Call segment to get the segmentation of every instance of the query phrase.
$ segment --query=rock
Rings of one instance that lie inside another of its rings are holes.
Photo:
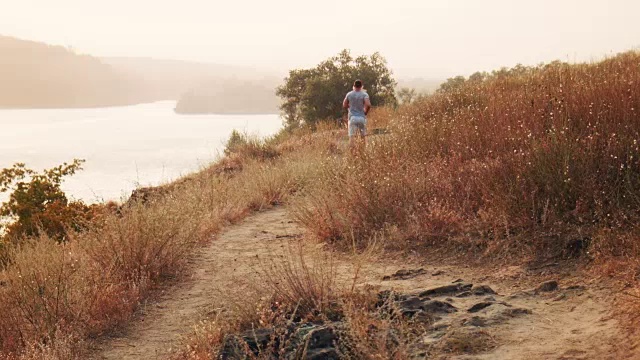
[[[491,326],[500,324],[505,322],[510,319],[524,315],[531,314],[531,310],[522,308],[518,308],[512,307],[507,304],[501,303],[495,303],[491,306],[486,308],[485,317],[483,318],[486,326]]]
[[[445,272],[441,270],[438,270],[431,274],[432,276],[436,276],[443,275]]]
[[[424,304],[424,300],[423,300],[416,296],[412,296],[403,301],[398,302],[398,306],[400,309],[417,310],[421,309]]]
[[[414,269],[410,270],[404,269],[399,270],[395,273],[391,275],[388,275],[383,277],[383,281],[392,280],[404,280],[416,277],[420,275],[427,274],[427,271],[422,268],[418,268],[420,269]]]
[[[485,318],[478,316],[474,316],[465,322],[465,325],[473,326],[478,327],[483,327],[487,326],[487,322]]]
[[[306,354],[305,359],[312,360],[339,360],[340,358],[339,354],[335,348],[328,348],[324,349],[316,349],[308,350]]]
[[[453,283],[462,283],[464,280],[460,278],[457,279],[452,282]]]
[[[558,289],[558,282],[554,280],[550,280],[542,283],[536,287],[534,291],[535,293],[546,292],[550,292],[554,291]]]
[[[218,357],[220,359],[227,359],[231,360],[240,359],[245,359],[250,352],[257,355],[264,349],[268,347],[272,339],[274,333],[272,329],[263,328],[254,330],[246,331],[239,336],[237,335],[231,335],[224,338],[223,344]]]
[[[131,196],[127,201],[125,205],[131,206],[135,204],[135,203],[146,204],[152,201],[159,199],[168,194],[170,189],[169,186],[159,186],[155,187],[148,187],[140,188],[133,190]]]
[[[250,351],[249,352],[248,345],[242,339],[242,338],[236,335],[226,335],[223,340],[223,344],[220,350],[216,356],[211,358],[222,360],[241,360],[248,359]]]
[[[494,302],[490,302],[486,301],[488,302],[482,302],[474,304],[474,305],[466,311],[473,313],[477,312],[494,304]]]
[[[447,302],[436,300],[425,301],[422,309],[426,312],[431,314],[438,313],[450,313],[457,312],[457,308],[449,303]]]
[[[465,291],[463,292],[462,292],[456,295],[455,296],[459,298],[471,296],[472,294],[472,292],[470,291]]]
[[[450,294],[454,294],[459,292],[469,290],[472,288],[472,284],[467,284],[457,283],[455,284],[442,286],[426,290],[417,295],[421,297],[434,296],[441,296]]]
[[[337,324],[319,325],[311,324],[307,324],[294,331],[290,343],[287,347],[286,352],[287,354],[286,359],[332,360],[338,360],[339,356],[336,345],[339,340],[336,329]]]
[[[493,295],[497,294],[492,288],[487,285],[478,285],[480,286],[475,286],[471,289],[471,293],[473,293],[473,295],[485,295],[489,294]]]

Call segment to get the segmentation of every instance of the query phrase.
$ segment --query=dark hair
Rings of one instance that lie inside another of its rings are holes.
[[[362,88],[363,85],[361,80],[355,80],[354,85],[355,88]]]

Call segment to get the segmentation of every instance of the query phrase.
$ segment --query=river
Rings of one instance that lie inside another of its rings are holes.
[[[133,106],[89,109],[36,109],[0,110],[0,169],[9,167],[16,162],[22,162],[34,170],[49,168],[77,158],[86,160],[83,170],[64,182],[63,189],[70,197],[90,203],[125,199],[136,187],[162,184],[200,169],[213,161],[222,153],[225,141],[234,129],[260,136],[272,135],[281,129],[282,122],[278,115],[181,115],[174,113],[175,102],[167,101]],[[6,199],[6,194],[0,194],[0,200]]]

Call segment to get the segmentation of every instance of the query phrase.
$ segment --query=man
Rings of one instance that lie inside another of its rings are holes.
[[[363,89],[363,84],[361,80],[356,80],[353,86],[353,90],[348,93],[347,94],[343,102],[343,108],[348,109],[348,126],[349,142],[352,147],[355,139],[359,139],[364,140],[366,133],[366,117],[371,107],[369,95]]]

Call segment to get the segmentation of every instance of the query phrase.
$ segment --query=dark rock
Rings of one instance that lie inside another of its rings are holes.
[[[246,343],[239,336],[235,335],[226,335],[223,340],[223,344],[218,354],[215,358],[221,360],[241,360],[248,359],[250,352]]]
[[[222,360],[230,359],[228,360],[247,359],[250,353],[257,355],[271,343],[274,332],[273,330],[264,328],[265,329],[259,329],[247,331],[238,336],[239,335],[227,335],[223,341],[223,345],[219,353],[218,358]],[[275,346],[277,349],[277,344]]]
[[[516,317],[520,315],[525,315],[532,314],[532,311],[528,309],[520,308],[508,308],[510,309],[505,309],[502,314],[512,317]]]
[[[470,308],[466,311],[473,313],[477,312],[494,304],[494,302],[481,302],[475,304]]]
[[[170,189],[168,186],[159,186],[155,187],[148,187],[135,189],[125,204],[130,206],[136,203],[145,204],[150,202],[161,198],[169,193]]]
[[[475,286],[471,289],[471,293],[473,293],[473,295],[478,295],[476,296],[491,294],[491,295],[495,295],[496,293],[492,288],[486,285],[478,285],[480,286]]]
[[[474,316],[469,319],[469,320],[465,322],[465,325],[473,326],[478,327],[483,327],[487,326],[487,322],[485,318],[478,316]]]
[[[456,295],[455,296],[459,298],[471,296],[472,294],[472,292],[470,291],[465,291],[463,292],[462,292]]]
[[[304,358],[310,360],[339,360],[340,358],[339,354],[335,348],[326,348],[324,349],[316,349],[308,350]]]
[[[531,310],[522,308],[515,308],[503,303],[495,303],[491,306],[486,308],[486,311],[484,319],[486,326],[491,326],[500,324],[505,322],[510,319],[524,315],[531,314]]]
[[[416,296],[411,296],[405,300],[398,302],[398,306],[400,309],[417,310],[421,309],[424,304],[424,300],[423,300]]]
[[[458,292],[470,290],[472,288],[472,284],[467,284],[457,283],[455,284],[442,286],[426,290],[418,294],[420,297],[433,296],[439,296],[458,293]]]
[[[384,276],[382,280],[404,280],[416,277],[420,275],[427,274],[427,271],[422,268],[418,268],[420,269],[402,269],[391,275]]]
[[[544,292],[550,292],[554,291],[558,289],[558,282],[554,280],[550,280],[552,281],[547,281],[542,283],[536,287],[535,292],[535,293]]]
[[[286,349],[287,359],[301,359],[328,360],[339,359],[339,355],[336,346],[339,339],[336,328],[338,324],[335,323],[326,325],[305,324],[294,331],[289,344]]]
[[[438,313],[450,313],[457,312],[457,308],[449,303],[447,302],[436,300],[432,300],[424,302],[422,309],[426,312],[431,314]]]

